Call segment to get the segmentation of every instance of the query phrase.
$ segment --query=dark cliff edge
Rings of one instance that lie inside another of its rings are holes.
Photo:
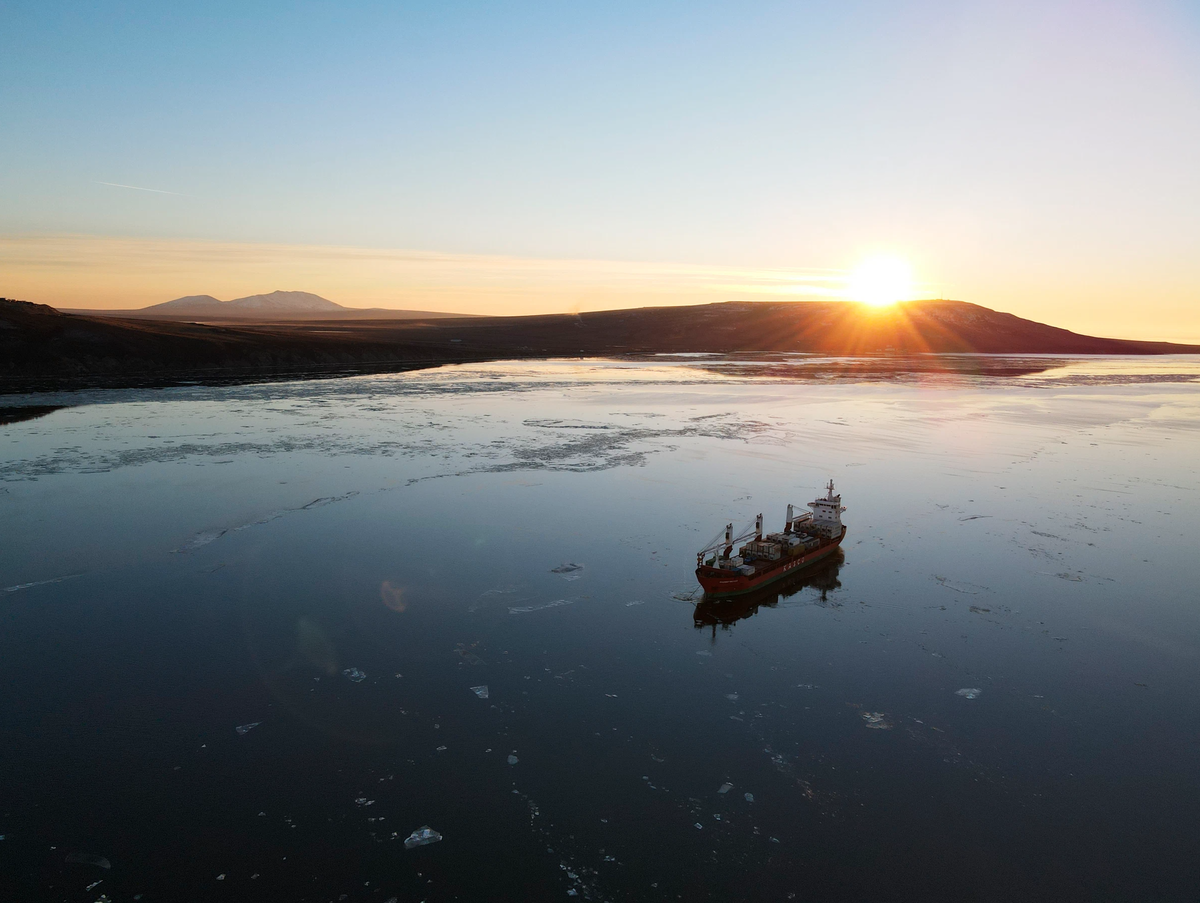
[[[1036,354],[1102,354],[1106,355],[1200,353],[1200,346],[1089,337],[956,300],[909,302],[879,311],[841,302],[744,302],[523,317],[472,317],[427,320],[311,321],[288,323],[217,325],[65,314],[45,305],[0,299],[0,394],[65,389],[234,383],[400,371],[445,364],[505,359],[695,352],[808,352],[836,356],[870,356],[876,370],[904,357],[911,370],[913,356],[928,353]],[[938,369],[936,362],[916,366]]]

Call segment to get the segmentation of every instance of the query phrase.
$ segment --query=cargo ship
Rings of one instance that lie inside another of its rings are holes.
[[[732,523],[726,526],[723,537],[715,540],[697,554],[696,576],[708,599],[745,594],[770,584],[826,557],[839,547],[846,534],[846,528],[841,521],[841,514],[845,509],[831,479],[826,488],[826,496],[806,504],[812,511],[796,514],[794,505],[788,504],[784,531],[763,535],[763,514],[758,514],[753,528],[735,537]],[[733,548],[743,542],[736,555]]]
[[[752,617],[763,608],[771,609],[786,599],[806,589],[815,589],[817,593],[812,604],[825,605],[829,603],[829,594],[842,586],[838,575],[844,559],[841,549],[837,549],[820,561],[800,569],[795,569],[782,579],[738,595],[713,597],[705,596],[695,605],[692,614],[696,629],[711,628],[713,637],[717,635],[717,627],[728,631],[739,621]]]

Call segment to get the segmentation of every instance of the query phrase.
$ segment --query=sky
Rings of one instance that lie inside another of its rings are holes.
[[[839,298],[854,267],[882,253],[910,263],[916,296],[956,298],[1092,334],[1200,342],[1200,3],[1164,2],[708,2],[502,3],[33,3],[0,5],[0,295],[72,308],[130,308],[202,292],[224,299],[278,289],[313,291],[347,306],[523,313],[722,301]]]

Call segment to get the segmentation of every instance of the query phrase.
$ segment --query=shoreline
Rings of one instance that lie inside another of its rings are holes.
[[[811,354],[848,363],[824,367],[846,376],[924,372],[997,373],[985,356],[1200,354],[1200,346],[1090,337],[958,301],[908,302],[880,314],[850,304],[807,302],[747,302],[540,316],[414,320],[312,321],[215,326],[190,322],[76,316],[42,305],[0,299],[0,396],[103,388],[161,388],[186,384],[225,385],[345,377],[409,371],[446,365],[504,360],[581,359],[663,354]],[[1022,373],[1036,373],[1044,362],[1027,362]],[[758,367],[768,376],[772,362],[761,362]]]

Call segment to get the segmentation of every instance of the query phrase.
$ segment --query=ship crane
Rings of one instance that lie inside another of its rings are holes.
[[[703,564],[704,556],[724,547],[723,558],[729,558],[735,545],[761,534],[761,520],[762,516],[760,513],[754,526],[746,526],[735,538],[732,523],[728,524],[725,529],[723,535],[719,535],[697,554],[698,566]]]

